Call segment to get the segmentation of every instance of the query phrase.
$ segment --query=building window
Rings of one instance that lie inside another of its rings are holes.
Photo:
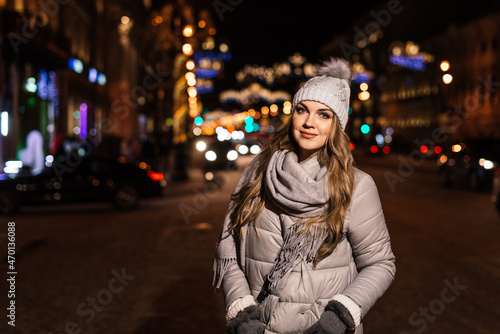
[[[37,1],[35,0],[27,0],[26,3],[26,10],[31,14],[35,14],[37,10]]]
[[[488,83],[490,87],[489,86],[490,94],[490,101],[493,105],[496,101],[494,100],[497,99],[500,94],[500,88],[496,86],[498,82],[499,78],[498,73],[498,68],[494,68],[491,74],[491,77]]]
[[[480,50],[481,52],[485,52],[487,49],[487,43],[486,41],[482,41],[480,45]]]
[[[491,46],[493,50],[497,50],[498,46],[498,37],[494,37],[492,41]]]
[[[24,0],[15,0],[14,5],[14,10],[15,10],[21,13],[24,11]]]
[[[479,78],[477,86],[478,91],[478,95],[480,103],[480,104],[484,104],[485,100],[486,100],[487,90],[488,90],[486,86],[487,85],[488,85],[487,81],[489,76],[481,75]]]

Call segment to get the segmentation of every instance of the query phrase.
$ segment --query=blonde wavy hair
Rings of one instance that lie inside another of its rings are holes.
[[[331,254],[344,235],[343,230],[344,220],[351,201],[355,181],[353,160],[350,148],[350,141],[348,136],[342,129],[337,117],[333,117],[332,125],[326,142],[322,149],[317,153],[318,162],[327,168],[329,177],[328,182],[330,197],[326,209],[320,216],[307,219],[303,230],[298,233],[302,233],[310,229],[314,224],[324,222],[328,232],[327,237],[317,252],[314,265]],[[256,219],[266,204],[267,196],[264,175],[272,155],[277,151],[283,149],[298,152],[298,146],[292,135],[292,115],[289,119],[274,135],[271,139],[263,144],[260,158],[254,180],[242,186],[240,190],[232,194],[231,221],[228,231],[241,238],[241,231],[243,227]]]

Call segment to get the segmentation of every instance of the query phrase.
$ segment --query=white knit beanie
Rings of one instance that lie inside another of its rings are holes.
[[[296,105],[302,101],[314,101],[322,103],[330,108],[337,116],[343,130],[345,130],[348,119],[350,93],[351,71],[346,60],[338,58],[332,58],[328,61],[326,61],[318,68],[318,76],[312,78],[305,83],[298,91],[295,95],[293,101],[293,109],[295,109]]]

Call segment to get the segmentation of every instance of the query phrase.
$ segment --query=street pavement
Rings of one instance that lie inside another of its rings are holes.
[[[4,310],[0,324],[0,333],[118,333],[122,334],[165,333],[222,333],[224,329],[224,302],[220,293],[214,294],[211,281],[214,248],[229,201],[241,170],[224,172],[225,184],[221,189],[205,183],[199,169],[190,168],[190,182],[169,182],[163,198],[144,201],[137,211],[121,212],[106,204],[67,205],[25,208],[16,215],[0,217],[0,273],[0,309]],[[358,167],[372,175],[378,186],[397,264],[396,279],[385,295],[375,305],[364,319],[365,333],[498,333],[500,326],[500,266],[498,237],[500,233],[500,221],[487,192],[472,192],[460,185],[445,189],[438,186],[435,161],[412,162],[407,157],[392,155],[388,157],[356,157]],[[15,298],[9,298],[7,243],[8,222],[16,222]],[[15,327],[8,325],[8,308],[10,300],[15,300]],[[240,163],[243,167],[249,160],[241,159]]]

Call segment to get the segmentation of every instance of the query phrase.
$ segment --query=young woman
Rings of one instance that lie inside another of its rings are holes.
[[[289,120],[264,146],[262,151],[245,169],[235,189],[216,250],[214,269],[214,286],[222,288],[227,308],[227,333],[320,333],[339,334],[351,330],[357,334],[362,333],[361,319],[385,292],[393,281],[395,273],[395,263],[376,185],[370,176],[354,167],[349,138],[344,131],[348,118],[351,73],[347,61],[340,59],[330,59],[319,68],[319,75],[309,80],[294,96],[293,113]]]

